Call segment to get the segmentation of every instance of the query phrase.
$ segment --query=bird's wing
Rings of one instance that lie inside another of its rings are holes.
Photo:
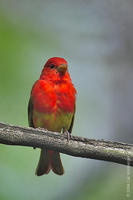
[[[74,120],[76,107],[76,103],[74,106],[74,111],[72,119],[71,124],[68,131],[70,134],[72,131]]]
[[[33,105],[32,98],[30,98],[28,105],[28,117],[29,125],[30,127],[34,127],[33,120]]]

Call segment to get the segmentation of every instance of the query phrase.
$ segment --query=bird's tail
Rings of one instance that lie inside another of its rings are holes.
[[[48,174],[51,169],[52,169],[53,172],[59,175],[63,175],[64,173],[64,169],[60,158],[60,154],[57,152],[52,151],[44,149],[41,149],[41,152],[39,161],[36,171],[36,175],[39,176],[43,175],[44,174]]]

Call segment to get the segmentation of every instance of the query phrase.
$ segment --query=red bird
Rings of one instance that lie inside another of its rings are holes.
[[[60,131],[67,132],[67,131],[71,134],[72,129],[74,120],[75,110],[76,91],[72,82],[67,68],[68,68],[66,60],[63,58],[57,57],[53,57],[48,60],[45,64],[39,79],[34,84],[32,89],[28,107],[28,114],[29,126],[36,128],[40,127],[51,131],[62,132]],[[61,161],[59,152],[49,150],[45,149],[41,149],[41,153],[39,162],[36,171],[36,176],[40,176],[44,174],[48,174],[51,169],[55,173],[59,175],[64,175],[64,169]]]

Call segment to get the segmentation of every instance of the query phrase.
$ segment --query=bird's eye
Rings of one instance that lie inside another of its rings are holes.
[[[52,69],[56,66],[53,65],[51,65],[50,68]]]

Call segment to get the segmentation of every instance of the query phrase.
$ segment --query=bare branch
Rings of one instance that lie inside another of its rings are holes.
[[[94,159],[108,161],[117,163],[127,165],[133,166],[133,145],[130,144],[114,142],[101,140],[96,140],[79,137],[72,136],[68,143],[67,139],[67,135],[49,131],[41,129],[28,128],[16,126],[12,126],[4,123],[0,123],[0,144],[15,145],[32,147],[45,148],[58,151],[62,153],[77,157],[81,157]]]

